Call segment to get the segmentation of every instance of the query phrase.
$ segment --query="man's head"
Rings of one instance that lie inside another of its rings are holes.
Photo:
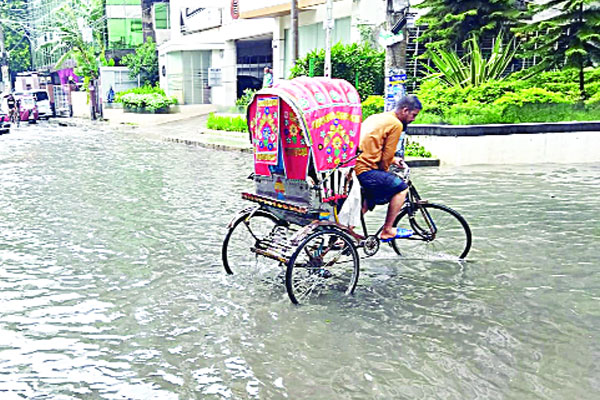
[[[399,99],[396,104],[394,111],[397,117],[405,126],[409,124],[414,121],[417,116],[422,108],[422,105],[418,98],[414,95],[409,95]]]

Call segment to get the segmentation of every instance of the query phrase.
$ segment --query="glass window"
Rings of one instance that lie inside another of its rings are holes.
[[[155,9],[155,29],[170,29],[169,5],[168,3],[157,3],[154,5]]]
[[[131,49],[143,43],[142,23],[141,19],[108,19],[108,31],[109,49]]]

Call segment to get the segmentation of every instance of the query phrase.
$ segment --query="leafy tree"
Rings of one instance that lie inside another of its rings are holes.
[[[344,79],[356,86],[357,90],[362,100],[366,99],[370,95],[383,93],[384,74],[385,52],[381,52],[365,44],[354,44],[344,45],[339,43],[331,47],[332,77]],[[297,60],[296,64],[291,70],[291,78],[309,74],[311,59],[314,59],[314,74],[317,76],[323,76],[324,72],[324,67],[325,49],[314,50],[309,53],[302,59]]]
[[[31,66],[30,47],[25,17],[27,12],[24,0],[8,0],[0,2],[0,28],[4,34],[4,44],[8,59],[9,70],[14,73],[29,70]]]
[[[544,3],[532,5],[530,9],[531,13],[534,17],[534,22],[529,22],[514,30],[524,37],[526,51],[524,56],[538,55],[542,58],[539,68],[574,68],[578,70],[579,91],[581,100],[586,98],[585,87],[584,68],[600,62],[600,3],[596,0],[550,0]]]
[[[519,12],[516,7],[516,0],[486,0],[482,1],[468,0],[425,0],[414,7],[427,9],[426,13],[416,22],[420,25],[426,25],[426,28],[419,41],[432,41],[426,47],[449,48],[456,46],[460,48],[464,42],[474,35],[480,37],[484,35],[493,37],[504,30],[506,26],[516,22]]]
[[[99,66],[108,64],[105,55],[105,37],[106,33],[104,16],[105,0],[74,0],[70,3],[65,3],[57,13],[57,17],[52,26],[44,27],[55,34],[56,39],[45,46],[52,46],[52,51],[64,53],[57,63],[57,69],[68,59],[73,59],[76,63],[74,70],[75,74],[83,77],[86,90],[91,82],[99,77]]]
[[[148,85],[153,86],[159,81],[159,69],[156,45],[152,38],[148,37],[145,43],[138,46],[133,54],[129,54],[123,57],[122,62],[130,69],[130,78],[136,78],[139,74],[142,85]]]

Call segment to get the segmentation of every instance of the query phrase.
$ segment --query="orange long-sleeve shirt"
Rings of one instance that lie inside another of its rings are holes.
[[[400,137],[403,130],[403,126],[396,116],[394,112],[385,112],[369,116],[363,123],[361,127],[361,136],[360,149],[364,152],[358,157],[355,168],[355,173],[359,175],[364,172],[371,170],[378,169],[386,171],[393,161],[397,145]]]

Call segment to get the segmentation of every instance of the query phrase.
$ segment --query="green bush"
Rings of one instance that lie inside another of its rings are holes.
[[[385,52],[376,50],[367,44],[359,44],[355,43],[346,45],[339,43],[332,47],[331,51],[332,67],[332,77],[344,79],[356,86],[356,88],[362,100],[373,94],[383,94],[385,77],[384,74]],[[314,76],[324,76],[324,67],[325,49],[311,51],[303,58],[298,60],[290,72],[290,77],[309,76],[310,60],[314,58]]]
[[[134,88],[123,91],[116,93],[115,98],[115,102],[121,102],[121,97],[128,94],[136,94],[140,95],[145,94],[159,94],[166,97],[164,90],[157,86],[144,85],[144,86]]]
[[[257,91],[256,89],[246,88],[248,89],[245,89],[242,96],[236,100],[236,106],[245,107],[247,107],[250,103],[254,95]]]
[[[476,124],[556,121],[565,120],[580,120],[584,121],[600,119],[594,106],[599,101],[597,95],[600,91],[600,68],[585,70],[586,92],[590,96],[586,103],[585,113],[577,104],[579,100],[578,77],[577,71],[572,70],[545,72],[528,79],[521,79],[526,75],[522,72],[512,74],[509,79],[501,81],[490,81],[478,87],[448,87],[435,80],[424,81],[416,93],[423,105],[423,109],[416,120],[416,124]]]
[[[600,106],[600,91],[597,92],[597,93],[592,96],[586,101],[586,105],[589,106],[593,106],[597,105]]]
[[[150,111],[154,111],[163,108],[167,108],[178,103],[177,99],[174,97],[170,97],[163,94],[157,93],[137,94],[139,93],[128,93],[120,95],[117,101],[123,104],[124,106],[132,108],[142,108]]]
[[[237,132],[248,132],[247,123],[245,117],[235,116],[225,116],[215,115],[214,113],[210,113],[208,117],[207,124],[207,128],[217,130]]]
[[[526,104],[546,104],[550,103],[554,104],[571,103],[563,94],[553,92],[540,88],[529,88],[525,89],[522,89],[515,92],[508,92],[498,99],[493,102],[494,105],[502,107],[512,105],[522,106]]]
[[[518,123],[541,122],[583,121],[596,121],[600,120],[600,107],[591,105],[584,107],[580,105],[569,104],[529,103],[522,106],[512,105],[507,106],[503,109],[502,120],[503,123]]]
[[[417,142],[407,140],[407,143],[405,149],[405,156],[417,157],[424,158],[431,158],[432,156],[433,155]]]
[[[362,115],[363,121],[370,116],[374,114],[380,113],[384,111],[384,98],[381,96],[369,96],[366,100],[362,102]]]
[[[468,125],[489,124],[502,123],[502,109],[491,105],[482,104],[471,100],[465,103],[451,105],[444,114],[446,119],[447,123],[454,125]]]

